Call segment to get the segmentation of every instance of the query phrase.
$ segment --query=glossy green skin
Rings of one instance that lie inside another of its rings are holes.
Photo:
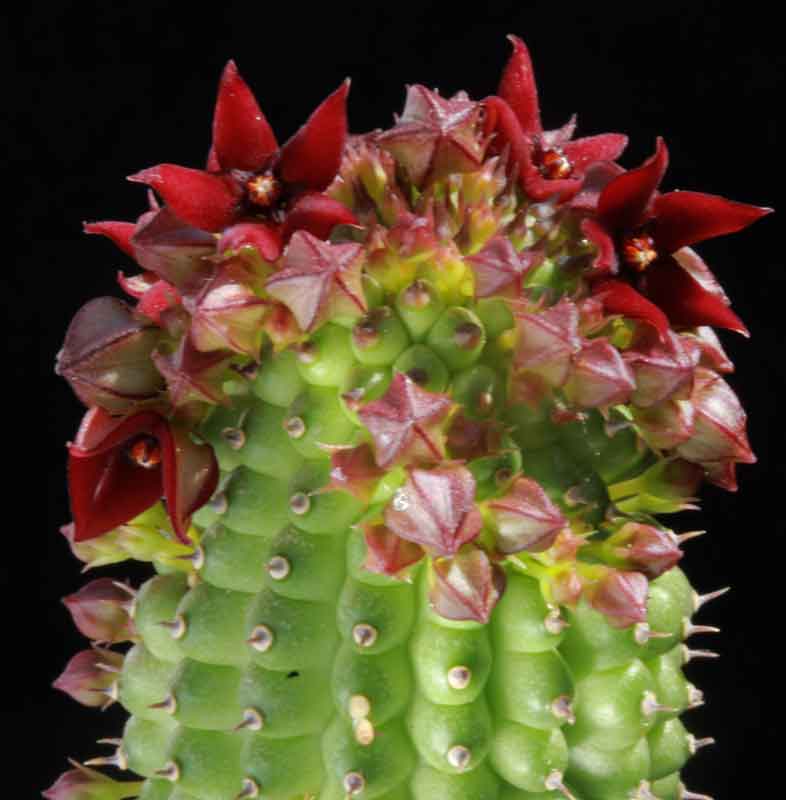
[[[681,622],[692,612],[689,586],[677,569],[652,583],[650,627],[674,636],[638,645],[631,630],[614,629],[584,602],[566,617],[571,627],[555,632],[544,625],[549,611],[537,580],[507,567],[509,585],[488,626],[443,620],[428,609],[423,565],[412,570],[409,583],[363,571],[364,541],[350,526],[365,512],[359,500],[343,492],[315,493],[329,480],[329,460],[320,444],[357,444],[364,432],[340,396],[348,385],[379,386],[390,378],[392,362],[424,369],[474,416],[479,392],[491,393],[495,417],[504,406],[506,377],[500,369],[496,338],[511,326],[503,306],[484,300],[475,311],[453,307],[401,312],[401,298],[389,307],[384,325],[392,340],[360,350],[349,328],[328,324],[318,332],[312,360],[306,363],[287,351],[266,361],[237,410],[217,409],[202,430],[216,446],[226,479],[226,509],[205,506],[197,515],[203,557],[190,584],[181,575],[158,575],[141,588],[134,617],[142,642],[131,650],[119,681],[119,699],[131,713],[122,745],[131,769],[148,778],[143,800],[227,800],[254,786],[269,800],[559,800],[561,792],[545,788],[548,776],[558,771],[575,800],[614,800],[626,797],[644,780],[658,781],[670,793],[667,777],[683,766],[686,736],[675,715],[689,705],[688,687],[677,660]],[[514,459],[555,498],[580,481],[604,501],[606,482],[636,470],[641,456],[623,440],[598,444],[595,415],[586,426],[556,426],[536,411],[512,406],[504,415],[514,426]],[[456,321],[481,325],[483,337],[469,350],[451,345]],[[677,710],[646,715],[642,705],[646,691]],[[247,440],[239,449],[228,447],[221,430],[242,425]],[[450,685],[448,672],[461,665],[472,675],[465,686]],[[354,636],[358,624],[372,625],[378,635],[364,646]],[[305,433],[292,438],[283,427],[294,416],[305,422]],[[154,776],[167,765],[176,764],[180,775],[175,783]],[[364,781],[358,793],[347,795],[345,779],[358,772]],[[251,645],[261,625],[273,638],[268,649]],[[177,618],[185,623],[178,639],[158,623]],[[298,492],[308,496],[308,508],[296,510],[289,500]],[[570,704],[576,720],[555,712],[555,701]],[[271,566],[283,557],[290,570],[283,576]],[[495,492],[479,478],[479,494]],[[456,760],[456,748],[467,748],[466,759]],[[471,465],[480,477],[488,467]]]

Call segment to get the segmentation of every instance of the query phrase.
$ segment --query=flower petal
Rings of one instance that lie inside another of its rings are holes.
[[[276,261],[281,254],[282,248],[281,232],[274,225],[264,222],[241,222],[223,231],[218,245],[219,253],[223,254],[229,251],[240,251],[244,248],[248,247],[256,249],[263,260],[270,262]]]
[[[342,203],[325,195],[314,193],[307,193],[299,198],[293,207],[287,214],[281,232],[282,240],[286,243],[297,230],[304,230],[320,239],[327,240],[335,226],[342,224],[349,225],[357,225],[357,220],[353,213]]]
[[[687,191],[675,191],[658,196],[653,203],[654,219],[652,223],[652,233],[659,251],[663,253],[672,253],[682,247],[694,244],[708,239],[742,230],[760,218],[772,212],[772,209],[735,202],[716,195]]]
[[[490,144],[493,151],[498,153],[508,148],[510,161],[518,170],[520,184],[535,170],[532,160],[530,141],[524,132],[513,110],[501,97],[490,96],[481,101],[485,111],[484,126],[484,134],[487,136],[493,133],[495,137]]]
[[[193,441],[189,430],[163,421],[156,426],[155,434],[162,446],[163,479],[163,492],[166,502],[168,515],[178,538],[186,544],[191,543],[187,534],[191,515],[208,501],[213,494],[217,485],[219,474],[219,469],[213,449],[209,444],[198,444]]]
[[[325,99],[311,115],[304,125],[292,136],[282,148],[278,167],[281,176],[287,183],[299,185],[319,191],[325,189],[333,179],[339,168],[348,130],[346,107],[346,100],[350,85],[349,78],[341,86]]]
[[[598,199],[598,213],[600,221],[612,232],[629,231],[641,225],[645,220],[646,214],[668,165],[668,153],[664,140],[659,137],[656,144],[656,152],[639,167],[621,174],[607,185]]]
[[[120,249],[129,256],[134,257],[134,252],[131,239],[137,226],[133,223],[121,221],[101,221],[91,223],[83,222],[83,229],[85,233],[102,235],[108,238]]]
[[[628,284],[618,280],[603,280],[595,285],[593,289],[593,295],[601,299],[607,312],[621,315],[650,324],[656,329],[661,337],[665,337],[669,327],[669,319],[660,308],[641,294]]]
[[[275,136],[250,89],[239,73],[234,61],[230,60],[225,67],[221,77],[213,121],[213,148],[217,161],[224,170],[234,169],[252,171],[260,170],[277,150],[278,146]]]
[[[563,150],[573,166],[573,176],[583,176],[588,167],[597,162],[615,161],[626,148],[629,139],[625,134],[607,133],[566,142],[563,146]]]
[[[509,34],[508,39],[514,47],[513,52],[504,69],[498,89],[498,95],[507,102],[515,114],[523,131],[527,134],[537,134],[542,132],[538,95],[531,58],[527,47],[519,37]]]
[[[124,445],[138,435],[151,436],[162,418],[154,412],[142,412],[125,419],[114,418],[101,408],[95,407],[85,415],[75,442],[69,446],[68,478],[72,514],[74,519],[74,541],[78,542],[97,537],[133,518],[151,506],[160,498],[162,491],[160,464],[147,469],[136,464],[125,454]]]
[[[666,313],[673,325],[692,327],[707,325],[724,328],[749,336],[749,332],[743,322],[719,296],[706,290],[684,269],[673,258],[661,259],[646,272],[645,279],[646,295]]]
[[[239,187],[229,178],[172,164],[162,164],[142,171],[128,177],[130,181],[149,185],[158,192],[177,217],[199,229],[214,232],[229,226],[235,219],[241,194]]]
[[[587,239],[595,245],[597,252],[592,264],[595,271],[600,274],[616,274],[618,270],[618,261],[615,244],[612,238],[600,224],[594,218],[586,218],[581,221],[580,227],[582,232]]]

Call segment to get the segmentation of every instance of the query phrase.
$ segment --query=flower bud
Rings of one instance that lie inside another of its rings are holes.
[[[641,572],[621,571],[610,569],[588,592],[590,605],[598,611],[605,615],[610,625],[617,628],[626,628],[638,623],[647,621],[648,580]]]
[[[73,769],[66,772],[48,789],[42,793],[45,800],[122,800],[126,798],[137,797],[142,790],[143,782],[122,782],[114,780],[94,770],[88,768],[72,760]]]
[[[505,573],[496,565],[491,563],[486,553],[479,549],[472,549],[458,553],[451,558],[438,559],[433,562],[433,581],[430,592],[430,600],[436,613],[445,618],[455,620],[474,620],[485,624],[489,621],[492,611],[503,594],[505,586]]]
[[[87,637],[98,642],[115,643],[127,641],[133,638],[133,626],[129,614],[130,594],[110,578],[99,578],[88,583],[77,592],[62,599],[70,613],[78,630]]]
[[[627,522],[608,540],[607,545],[613,548],[616,555],[627,563],[629,567],[639,570],[653,580],[676,565],[683,556],[677,537],[672,531],[641,523]]]
[[[110,689],[123,665],[123,656],[116,652],[99,648],[94,648],[77,653],[69,662],[64,671],[52,685],[85,706],[98,707],[104,706],[111,695]]]

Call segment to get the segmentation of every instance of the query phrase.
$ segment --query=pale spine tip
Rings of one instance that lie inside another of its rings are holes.
[[[375,729],[372,723],[367,719],[364,718],[357,720],[353,723],[354,727],[354,736],[357,743],[364,747],[370,746],[373,742],[375,738]]]
[[[280,581],[286,579],[289,575],[291,571],[291,564],[284,556],[276,555],[269,560],[266,565],[266,569],[271,578],[276,581]]]
[[[250,637],[247,642],[253,649],[263,653],[268,651],[272,647],[274,640],[274,635],[272,630],[267,625],[261,624],[254,627]]]
[[[570,725],[575,724],[576,719],[571,697],[567,695],[560,695],[552,701],[550,708],[552,713],[557,719]]]
[[[163,701],[148,706],[148,708],[155,710],[160,710],[169,715],[174,715],[177,710],[177,701],[173,693],[169,693]]]
[[[371,704],[369,699],[365,695],[355,694],[350,697],[348,705],[348,711],[350,716],[354,721],[368,717],[371,711]]]
[[[258,709],[251,707],[243,709],[241,722],[232,730],[236,731],[247,730],[255,732],[261,730],[264,726],[264,715]]]
[[[368,648],[373,646],[377,639],[378,635],[377,629],[372,625],[365,623],[357,623],[352,630],[352,636],[356,645],[363,648]]]
[[[448,750],[446,758],[451,767],[461,771],[466,770],[471,761],[472,753],[470,749],[463,745],[455,745]]]
[[[563,782],[563,773],[558,770],[554,770],[545,777],[544,786],[547,791],[558,791],[568,800],[576,800],[575,796],[570,792]]]

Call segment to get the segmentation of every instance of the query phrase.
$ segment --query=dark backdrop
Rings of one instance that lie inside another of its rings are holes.
[[[61,773],[68,755],[82,760],[97,754],[95,737],[118,735],[122,714],[84,709],[48,687],[72,653],[85,646],[58,601],[81,584],[79,568],[56,529],[68,519],[63,447],[83,413],[66,384],[51,373],[66,324],[83,301],[101,294],[120,296],[113,274],[128,261],[106,241],[81,235],[81,220],[134,219],[144,205],[144,188],[125,182],[124,176],[161,161],[201,166],[209,144],[210,120],[218,76],[227,58],[235,58],[282,142],[347,74],[354,78],[349,103],[353,131],[388,125],[402,106],[405,84],[420,82],[448,94],[462,88],[478,99],[493,91],[509,51],[506,32],[525,37],[535,59],[545,125],[555,128],[577,110],[581,132],[624,131],[632,137],[623,165],[634,166],[652,151],[656,134],[665,135],[673,159],[664,187],[710,191],[757,204],[784,206],[778,191],[783,177],[778,122],[783,90],[783,46],[763,4],[506,2],[458,4],[318,3],[224,2],[209,5],[81,3],[35,4],[9,26],[4,106],[8,132],[5,235],[13,257],[4,259],[2,300],[9,357],[4,454],[11,481],[5,499],[7,556],[2,560],[4,660],[12,675],[5,682],[4,733],[20,743],[20,754],[3,772],[21,779],[19,797],[32,796]],[[704,752],[687,768],[691,787],[727,799],[752,796],[751,785],[769,764],[759,759],[769,740],[777,740],[783,710],[776,653],[781,633],[783,437],[779,397],[785,389],[782,344],[784,277],[782,221],[776,214],[744,233],[700,246],[753,333],[752,341],[721,334],[739,369],[731,380],[750,413],[750,435],[760,463],[741,469],[738,495],[707,489],[702,512],[679,522],[682,530],[706,526],[712,534],[688,546],[687,569],[703,592],[731,583],[735,591],[703,614],[702,621],[722,623],[721,661],[689,667],[691,678],[709,694],[709,704],[686,719],[697,735],[717,737],[715,752]],[[125,578],[139,573],[120,566],[113,574]]]

